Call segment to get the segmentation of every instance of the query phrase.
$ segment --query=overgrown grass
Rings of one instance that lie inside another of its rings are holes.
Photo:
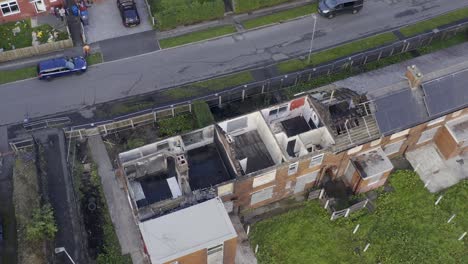
[[[159,128],[158,135],[161,137],[168,137],[173,136],[184,133],[190,131],[194,129],[194,120],[192,115],[190,114],[183,114],[170,118],[162,120],[161,120],[157,122]]]
[[[295,71],[306,68],[306,67],[318,65],[326,62],[330,62],[339,58],[347,56],[373,48],[374,48],[393,42],[397,40],[397,38],[393,33],[389,32],[355,41],[329,49],[320,52],[312,53],[310,63],[307,58],[303,59],[294,59],[279,63],[277,66],[279,71],[282,73],[286,73]]]
[[[127,114],[136,112],[148,109],[153,106],[154,102],[148,101],[132,101],[128,102],[116,102],[109,104],[111,105],[106,105],[99,107],[95,110],[95,114],[97,118],[109,118],[117,116],[121,116]]]
[[[403,35],[407,37],[417,35],[417,34],[432,30],[441,26],[455,22],[464,19],[468,18],[468,7],[462,8],[446,14],[411,25],[401,28],[400,31]]]
[[[86,59],[88,66],[101,63],[103,62],[103,57],[101,53],[100,52],[96,52],[91,54],[90,54]]]
[[[234,0],[235,4],[235,12],[238,13],[242,13],[252,11],[258,9],[272,6],[287,2],[293,0]]]
[[[195,32],[171,38],[163,39],[159,41],[161,48],[166,48],[183,45],[189,43],[195,42],[212,38],[217,37],[236,32],[236,28],[232,25],[228,25],[224,26],[221,26]]]
[[[206,93],[220,91],[227,88],[232,87],[246,83],[252,82],[254,79],[252,74],[248,71],[238,73],[218,78],[198,82],[167,90],[163,91],[162,95],[167,97],[171,99],[187,99],[196,96],[202,95]]]
[[[270,24],[276,23],[280,23],[294,18],[303,16],[317,12],[317,2],[312,4],[298,7],[264,16],[249,20],[242,23],[245,29],[250,29]]]
[[[16,81],[24,79],[36,77],[37,75],[37,68],[34,66],[31,67],[23,68],[15,70],[10,70],[0,71],[0,84],[2,84]]]
[[[202,21],[211,20],[224,17],[225,8],[223,0],[148,0],[149,4],[154,17],[155,17],[158,29],[165,30],[174,28],[178,26],[194,24]]]
[[[376,202],[377,207],[374,213],[357,212],[348,218],[331,221],[327,212],[316,202],[310,202],[303,208],[255,224],[252,229],[251,241],[253,246],[259,244],[259,251],[257,257],[260,263],[274,264],[303,263],[461,263],[468,258],[468,244],[457,240],[460,235],[466,230],[468,219],[466,212],[466,199],[468,199],[468,185],[467,181],[460,183],[445,193],[441,204],[435,207],[434,203],[438,195],[429,193],[424,187],[418,176],[412,171],[399,171],[390,176],[390,185],[394,188],[394,192],[386,193],[381,193]],[[454,212],[458,216],[448,225],[447,221]],[[361,224],[359,230],[353,236],[352,232],[357,224]],[[370,246],[367,251],[363,252],[364,248],[369,242]]]
[[[426,54],[430,53],[459,44],[468,41],[468,34],[459,33],[459,34],[451,38],[443,40],[437,40],[432,42],[431,45],[418,49],[419,54]]]
[[[209,106],[206,102],[202,101],[197,101],[193,103],[193,111],[195,119],[197,126],[197,128],[200,128],[205,127],[214,123],[214,118]]]

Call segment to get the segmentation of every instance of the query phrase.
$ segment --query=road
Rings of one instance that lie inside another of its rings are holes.
[[[298,20],[201,43],[155,52],[102,64],[90,68],[86,74],[58,79],[51,82],[43,82],[33,79],[8,84],[0,86],[0,124],[7,124],[22,121],[27,113],[31,118],[88,107],[96,104],[148,92],[231,72],[253,67],[258,67],[305,53],[309,47],[313,18],[308,17]],[[356,15],[343,15],[330,20],[322,17],[318,19],[314,50],[320,49],[394,28],[444,13],[468,5],[468,1],[420,0],[367,0],[363,10]]]

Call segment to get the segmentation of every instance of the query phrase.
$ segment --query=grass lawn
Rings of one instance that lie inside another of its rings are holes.
[[[230,24],[225,26],[221,26],[208,29],[187,34],[171,38],[163,39],[159,41],[161,48],[167,48],[172,47],[203,40],[212,38],[232,33],[236,32],[236,28]]]
[[[307,57],[303,60],[299,59],[294,59],[279,63],[277,66],[279,71],[282,73],[286,73],[296,71],[307,67],[321,64],[326,62],[330,62],[336,59],[377,47],[393,42],[397,40],[396,36],[392,33],[388,32],[348,43],[340,46],[312,54],[310,63],[307,62]]]
[[[96,52],[89,55],[86,59],[88,66],[95,64],[98,64],[103,62],[103,58],[101,53],[100,52]]]
[[[252,75],[249,71],[246,71],[214,79],[203,81],[198,82],[175,88],[163,91],[162,94],[172,99],[187,99],[196,96],[202,95],[206,93],[220,91],[226,88],[232,87],[246,83],[252,82],[254,79]]]
[[[234,0],[235,4],[235,12],[238,13],[242,13],[255,10],[262,8],[268,7],[280,4],[287,2],[292,0]]]
[[[19,80],[35,77],[37,76],[37,68],[34,66],[30,67],[14,70],[0,71],[0,84],[2,84]]]
[[[298,7],[292,9],[280,12],[249,20],[242,23],[245,29],[249,29],[265,25],[281,22],[298,17],[318,12],[317,11],[317,3]]]
[[[438,206],[433,205],[439,195],[429,193],[423,186],[422,182],[414,172],[408,171],[398,171],[391,176],[390,183],[395,191],[387,193],[381,193],[376,203],[377,207],[375,212],[369,213],[362,211],[353,214],[348,218],[342,218],[335,221],[330,221],[330,215],[315,201],[306,203],[305,207],[258,223],[253,226],[251,236],[252,247],[259,244],[259,251],[257,257],[260,263],[274,264],[301,263],[438,263],[464,263],[468,258],[468,237],[463,241],[458,241],[458,237],[468,229],[468,214],[466,210],[466,202],[468,198],[468,181],[464,181],[446,191],[443,198]],[[458,214],[451,223],[447,225],[447,221],[453,213]],[[352,232],[357,224],[361,224],[359,230],[353,236]],[[363,252],[366,243],[370,243],[368,250]]]
[[[468,7],[450,12],[446,14],[427,20],[411,25],[401,28],[400,31],[403,35],[407,36],[411,36],[434,29],[443,25],[449,24],[468,17]]]

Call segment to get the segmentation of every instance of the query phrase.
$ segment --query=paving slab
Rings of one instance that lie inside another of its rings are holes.
[[[406,153],[406,157],[421,179],[425,183],[426,187],[430,192],[435,193],[448,188],[456,184],[463,179],[468,179],[468,153],[446,160],[442,157],[435,144],[429,144],[427,145]]]
[[[119,11],[117,7],[116,0],[105,0],[94,4],[88,8],[89,14],[89,25],[85,26],[85,29],[88,43],[92,43],[107,39],[110,39],[142,32],[149,31],[153,29],[148,15],[148,11],[144,0],[135,0],[138,12],[140,16],[141,24],[135,27],[128,28],[123,25]]]

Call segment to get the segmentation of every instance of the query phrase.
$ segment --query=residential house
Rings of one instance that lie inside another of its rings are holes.
[[[419,73],[413,80],[414,68],[408,68],[410,88],[382,90],[379,97],[371,97],[343,87],[324,89],[292,100],[181,135],[173,137],[122,153],[119,157],[121,172],[127,182],[129,200],[141,229],[147,221],[155,221],[217,197],[222,200],[227,213],[242,213],[294,195],[301,195],[325,182],[343,182],[352,193],[361,193],[383,186],[394,168],[390,159],[428,144],[435,144],[444,158],[449,159],[467,151],[468,142],[468,91],[463,85],[468,79],[468,70],[449,75],[434,82],[421,82]],[[152,238],[142,235],[145,241]]]
[[[51,8],[59,6],[63,6],[63,0],[0,0],[0,10],[1,8],[0,17],[0,23],[15,21],[25,19],[39,15],[45,14],[49,14]]]

